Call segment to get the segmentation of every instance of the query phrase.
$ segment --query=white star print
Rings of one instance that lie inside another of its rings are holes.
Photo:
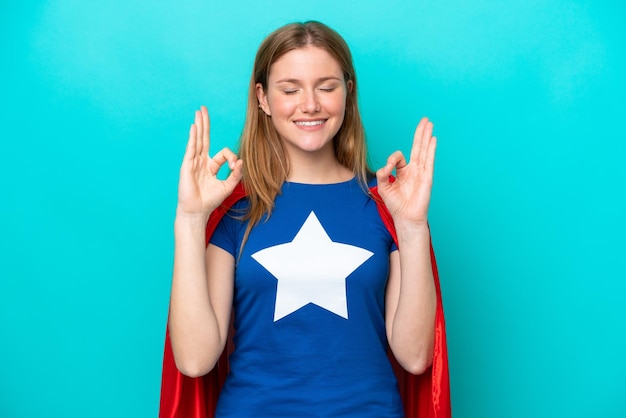
[[[333,242],[324,229],[313,211],[311,212],[292,242],[269,247],[255,253],[251,256],[278,280],[274,318],[275,322],[310,303],[314,304],[347,319],[346,278],[363,263],[372,256],[372,252],[356,246]]]

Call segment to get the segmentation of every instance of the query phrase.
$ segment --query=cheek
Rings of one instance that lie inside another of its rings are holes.
[[[297,104],[293,99],[287,96],[274,96],[269,99],[270,107],[273,116],[288,116],[294,113],[296,108]]]
[[[341,115],[345,114],[346,100],[345,94],[340,96],[329,97],[324,104],[324,106],[327,111],[337,115]]]
[[[343,104],[336,104],[333,108],[332,110],[331,110],[327,108],[329,114],[335,117],[341,126],[343,124],[345,117],[345,105]]]

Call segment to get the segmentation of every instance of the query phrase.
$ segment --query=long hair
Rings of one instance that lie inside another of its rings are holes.
[[[244,238],[245,242],[251,228],[259,222],[264,216],[269,217],[274,206],[274,201],[289,173],[289,162],[282,142],[270,118],[259,107],[255,86],[260,83],[267,92],[269,74],[273,63],[286,53],[293,50],[311,45],[323,49],[336,59],[342,70],[345,84],[351,81],[353,89],[347,89],[346,106],[343,124],[333,139],[334,150],[339,163],[352,170],[362,187],[367,191],[367,179],[372,173],[368,166],[364,131],[357,103],[357,79],[348,45],[338,33],[324,24],[314,21],[301,23],[292,23],[275,30],[261,44],[256,56],[249,88],[247,111],[239,148],[240,157],[243,161],[243,182],[249,201],[249,205],[243,219],[250,220]]]

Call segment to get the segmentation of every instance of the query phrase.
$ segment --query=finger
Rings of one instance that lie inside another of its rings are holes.
[[[195,111],[194,123],[196,126],[196,135],[195,139],[196,145],[196,150],[198,154],[203,155],[201,154],[200,154],[202,150],[202,119],[201,112],[198,110]]]
[[[422,135],[422,139],[420,145],[420,151],[419,156],[417,161],[420,167],[424,167],[426,163],[428,157],[429,149],[431,145],[432,140],[433,126],[432,122],[428,121],[425,125]]]
[[[402,152],[400,151],[396,151],[393,153],[388,157],[386,166],[391,166],[391,169],[395,168],[396,170],[404,167],[408,164]]]
[[[425,169],[432,175],[434,171],[434,166],[435,156],[437,143],[437,139],[434,135],[430,141],[425,162]]]
[[[376,171],[377,183],[379,189],[384,189],[388,187],[389,183],[389,179],[392,172],[393,166],[386,165]]]
[[[418,124],[415,131],[412,145],[410,157],[410,161],[419,161],[419,157],[421,148],[421,143],[425,127],[428,121],[427,117],[423,117]]]
[[[203,155],[209,154],[210,144],[210,120],[208,110],[205,106],[201,106],[201,115],[203,124],[202,137],[202,151]]]
[[[243,173],[243,162],[240,158],[233,163],[231,168],[232,170],[228,177],[226,178],[225,183],[226,186],[231,192],[237,184],[241,181]]]
[[[210,160],[213,166],[215,173],[219,170],[221,166],[227,162],[230,169],[233,169],[235,164],[238,159],[237,155],[229,149],[230,148],[225,147],[216,154],[215,154],[211,160]]]
[[[189,135],[184,157],[184,160],[192,161],[194,159],[196,152],[196,128],[195,124],[192,124],[189,131]]]
[[[389,182],[389,178],[392,174],[394,169],[400,169],[406,166],[406,160],[404,156],[401,151],[396,151],[389,156],[385,165],[376,172],[377,179],[379,187],[384,188],[388,186]]]

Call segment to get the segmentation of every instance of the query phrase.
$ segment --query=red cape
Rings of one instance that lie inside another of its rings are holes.
[[[413,375],[402,369],[390,352],[389,356],[397,376],[400,392],[404,405],[405,417],[410,418],[450,418],[451,414],[447,351],[445,325],[440,286],[434,253],[431,244],[431,259],[437,296],[437,305],[435,323],[435,341],[432,367],[420,375]],[[159,418],[213,418],[220,389],[224,382],[228,371],[228,355],[234,348],[232,340],[232,319],[230,337],[225,350],[214,369],[207,375],[197,378],[190,378],[180,373],[175,364],[168,330],[166,331]],[[240,183],[222,205],[211,214],[206,229],[206,237],[207,243],[216,226],[232,205],[246,195],[244,189]],[[397,245],[397,239],[391,215],[383,204],[376,187],[369,189],[375,198],[381,218]]]

